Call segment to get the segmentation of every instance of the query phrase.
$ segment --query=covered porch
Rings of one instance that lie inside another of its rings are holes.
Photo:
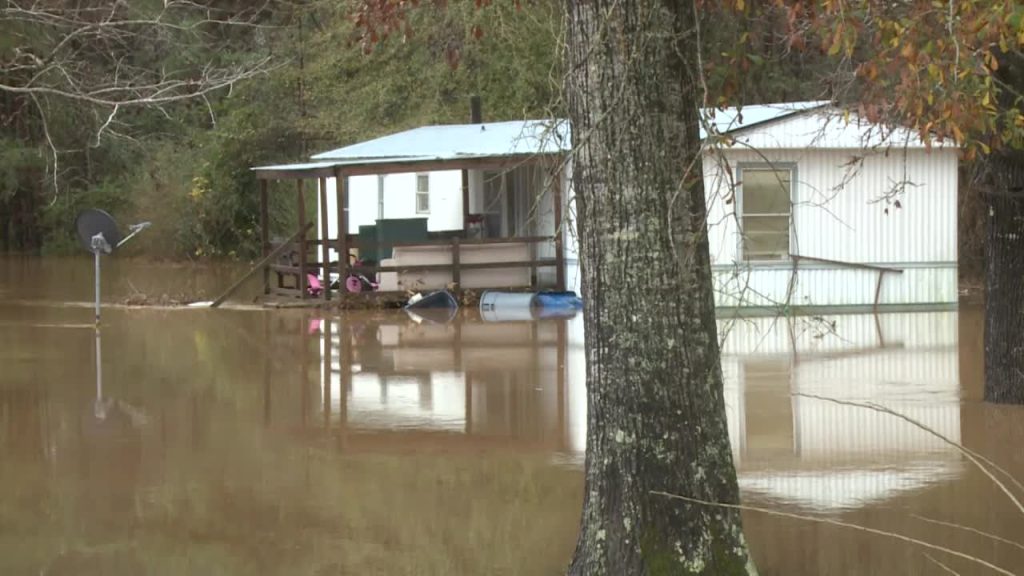
[[[306,163],[254,167],[260,186],[260,213],[264,295],[329,301],[348,293],[396,294],[444,289],[460,292],[465,289],[566,289],[566,273],[563,217],[568,176],[565,171],[567,140],[552,143],[547,127],[540,136],[540,121],[423,127],[319,154]],[[396,194],[385,195],[385,177],[395,185],[412,182],[416,213],[423,207],[419,189],[436,177],[451,189],[447,195],[427,196],[428,213],[405,218],[385,218],[389,203],[396,203]],[[270,194],[293,194],[298,224],[283,241],[272,240]],[[382,231],[399,227],[407,232],[388,235]]]

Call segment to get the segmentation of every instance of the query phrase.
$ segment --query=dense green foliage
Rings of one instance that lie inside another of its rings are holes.
[[[66,58],[74,79],[100,89],[124,69],[152,82],[153,71],[175,69],[190,78],[209,67],[239,65],[269,59],[268,71],[199,98],[121,109],[112,124],[101,130],[112,108],[50,94],[32,95],[0,90],[0,250],[63,253],[76,250],[70,228],[76,213],[89,205],[109,209],[120,221],[152,220],[155,227],[129,249],[168,258],[250,257],[257,251],[257,184],[249,169],[252,165],[300,160],[318,151],[422,124],[465,121],[470,94],[482,95],[486,120],[562,115],[561,86],[562,5],[556,0],[535,0],[517,8],[514,2],[448,3],[445,9],[428,2],[408,14],[407,35],[395,33],[365,54],[353,30],[351,0],[273,0],[256,12],[244,2],[217,2],[222,18],[242,18],[247,25],[202,28],[202,35],[144,28],[141,35],[111,39],[84,33]],[[782,13],[748,14],[708,9],[703,15],[702,34],[708,105],[849,97],[850,84],[836,79],[854,74],[847,59],[838,64],[823,51],[793,49]],[[26,66],[26,53],[45,55],[65,39],[67,30],[0,12],[0,86],[20,86],[36,81],[29,72],[48,71],[39,77],[57,88],[70,89],[63,79],[41,64]],[[980,257],[976,222],[982,213],[966,204],[964,260]],[[290,229],[294,219],[289,194],[273,193],[276,233]],[[167,1],[133,2],[125,20],[160,14]],[[113,3],[57,0],[51,6],[109,6]],[[187,10],[175,22],[192,24],[203,15]]]
[[[421,10],[415,16],[415,35],[383,45],[368,55],[354,41],[347,3],[334,1],[273,3],[272,9],[251,17],[256,25],[225,28],[175,47],[145,37],[128,39],[137,66],[153,69],[224,64],[271,57],[270,72],[198,98],[173,102],[158,108],[146,105],[120,111],[114,123],[97,135],[111,108],[58,96],[34,96],[0,91],[0,249],[55,252],[73,251],[72,222],[77,211],[90,205],[110,210],[120,221],[152,220],[155,227],[131,249],[167,257],[249,257],[257,251],[258,187],[249,169],[253,165],[299,160],[314,152],[425,123],[465,121],[470,95],[481,94],[487,120],[558,114],[560,4],[541,1],[522,11],[508,4],[477,10],[472,3],[452,4],[448,10]],[[14,65],[25,46],[13,40],[0,44],[0,84],[26,83]],[[272,194],[279,231],[293,218],[284,194]],[[25,24],[14,17],[0,17],[0,37],[25,38],[28,34],[13,34]],[[102,59],[87,76],[98,80],[115,66]],[[460,65],[453,69],[445,57],[458,53]],[[61,42],[44,36],[38,42]]]

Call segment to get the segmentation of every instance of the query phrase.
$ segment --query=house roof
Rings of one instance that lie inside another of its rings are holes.
[[[473,124],[423,126],[316,154],[306,163],[253,167],[263,177],[300,177],[331,176],[336,168],[359,169],[359,173],[410,171],[416,169],[452,169],[472,167],[473,162],[491,159],[507,161],[528,157],[562,154],[571,150],[570,125],[566,119],[541,119]],[[799,102],[751,105],[740,108],[706,109],[702,112],[706,121],[700,130],[701,139],[706,138],[708,128],[719,134],[732,134],[739,144],[749,146],[757,143],[766,148],[813,147],[863,147],[889,141],[899,132],[899,143],[906,144],[915,136],[906,130],[885,132],[856,118],[828,130],[833,135],[822,138],[822,127],[842,113],[825,101]],[[806,119],[803,124],[785,125],[797,119]],[[912,146],[924,146],[918,139]]]
[[[560,153],[571,149],[568,121],[557,119],[547,119],[471,124],[426,126],[393,134],[313,155],[312,160],[334,160],[357,161],[385,158],[393,159],[410,158],[448,159],[478,157],[497,157]]]
[[[812,110],[824,108],[830,105],[830,101],[806,101],[800,102],[749,105],[738,108],[730,107],[722,109],[706,108],[702,111],[708,127],[713,126],[716,133],[723,134],[739,131]],[[702,124],[700,131],[701,140],[707,137],[706,126]]]

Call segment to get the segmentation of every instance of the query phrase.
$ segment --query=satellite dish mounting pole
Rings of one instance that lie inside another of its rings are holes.
[[[100,232],[91,237],[91,249],[94,255],[95,299],[95,324],[99,326],[101,315],[101,302],[100,298],[101,292],[101,266],[100,264],[101,252],[110,253],[112,248],[105,238],[104,234]]]
[[[101,356],[101,334],[98,322],[95,328],[95,355],[96,377],[96,398],[95,403],[97,416],[99,415],[102,404],[103,397]]]
[[[94,252],[94,263],[95,261],[94,269],[95,291],[95,323],[98,327],[100,323],[100,302],[101,284],[100,269],[101,271],[100,262],[100,253],[98,250]]]

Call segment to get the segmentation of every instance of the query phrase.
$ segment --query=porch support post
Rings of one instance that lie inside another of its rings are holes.
[[[338,253],[339,292],[344,290],[345,280],[348,274],[349,260],[348,232],[349,228],[347,214],[347,177],[340,168],[336,168],[334,172],[336,183],[336,204],[338,228],[338,242],[337,247]]]
[[[469,199],[470,195],[469,184],[469,171],[464,169],[461,173],[462,212],[463,216],[462,220],[464,233],[468,233],[470,211],[469,213]]]
[[[260,223],[261,227],[260,246],[261,256],[266,258],[270,248],[269,244],[268,181],[264,179],[259,179],[260,191]],[[263,266],[263,293],[266,295],[270,293],[270,271],[269,262]]]
[[[563,204],[562,197],[562,187],[561,183],[562,171],[561,166],[557,165],[551,173],[552,177],[553,209],[554,210],[555,232],[554,241],[555,245],[556,277],[556,289],[563,292],[566,288],[566,275],[563,242],[563,235],[565,227],[562,208]]]
[[[297,214],[299,227],[302,232],[299,237],[299,264],[298,285],[300,292],[300,299],[306,298],[307,294],[307,280],[306,276],[307,258],[307,240],[305,204],[303,186],[303,179],[296,179],[297,189]]]
[[[322,294],[325,301],[330,301],[329,254],[330,246],[329,237],[330,239],[329,229],[326,186],[326,177],[320,177],[318,181],[319,189],[319,216],[321,227],[320,232],[322,289]]]

